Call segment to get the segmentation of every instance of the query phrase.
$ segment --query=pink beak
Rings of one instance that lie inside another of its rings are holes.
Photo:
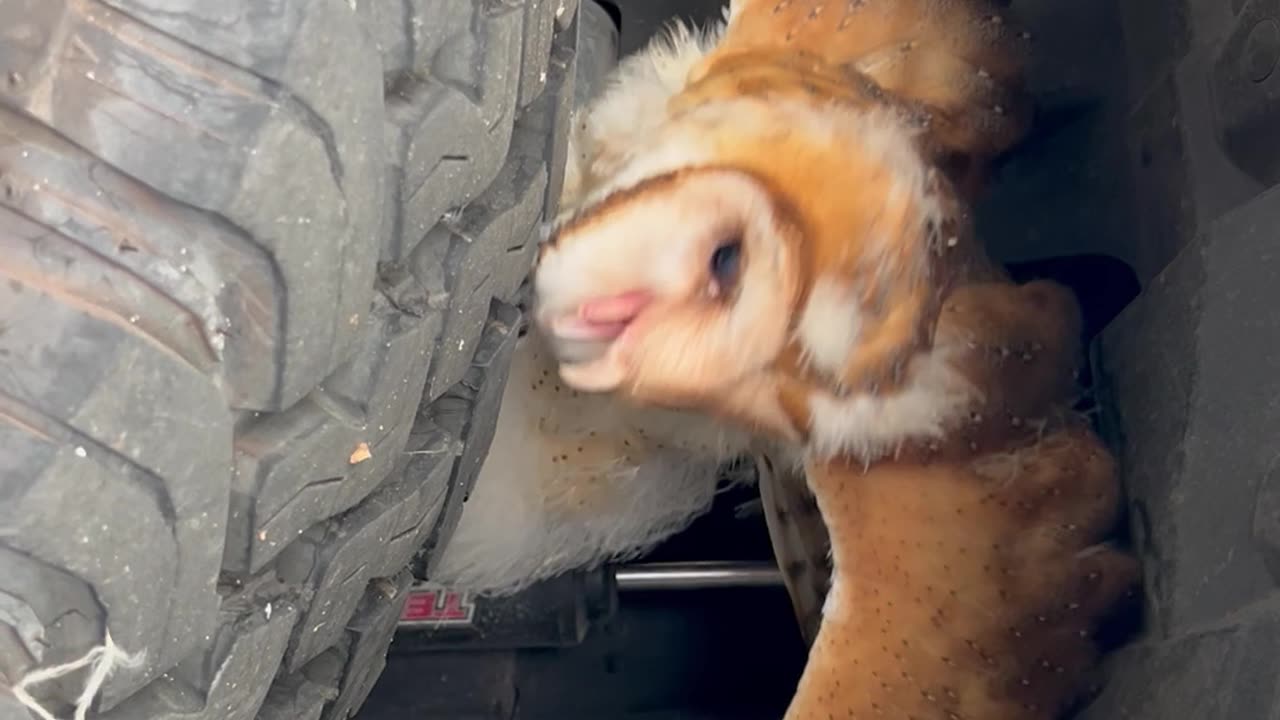
[[[558,318],[553,321],[553,333],[562,339],[583,340],[611,340],[621,335],[627,327],[653,300],[652,294],[646,291],[636,290],[616,295],[592,299],[579,306],[576,316]]]

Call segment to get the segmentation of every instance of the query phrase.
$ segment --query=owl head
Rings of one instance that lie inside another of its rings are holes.
[[[788,99],[737,97],[699,105],[658,128],[620,169],[550,230],[535,268],[535,319],[555,350],[564,382],[583,391],[620,392],[644,402],[715,411],[775,430],[795,433],[806,389],[816,383],[851,392],[895,383],[909,357],[927,345],[947,283],[948,255],[959,252],[968,239],[948,182],[921,158],[918,130],[887,106],[833,108]]]

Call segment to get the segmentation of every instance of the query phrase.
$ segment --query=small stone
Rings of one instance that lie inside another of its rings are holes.
[[[356,447],[349,457],[349,464],[354,465],[366,461],[372,457],[371,451],[367,442],[361,441]]]

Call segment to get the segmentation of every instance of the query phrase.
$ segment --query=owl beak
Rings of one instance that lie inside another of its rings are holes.
[[[633,290],[626,293],[590,300],[580,306],[579,315],[590,322],[629,324],[654,301],[653,293],[643,290]]]
[[[579,305],[575,314],[553,318],[551,322],[551,333],[561,340],[580,341],[610,341],[620,336],[626,329],[653,301],[653,295],[646,291],[630,291],[621,294],[591,299]]]
[[[625,371],[620,362],[617,345],[630,326],[654,302],[654,295],[647,291],[632,291],[588,299],[571,311],[547,317],[545,325],[554,351],[560,362],[562,378],[571,386],[587,392],[610,390],[622,381]]]

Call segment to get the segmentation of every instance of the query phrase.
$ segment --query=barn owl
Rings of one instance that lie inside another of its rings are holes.
[[[833,60],[838,71],[864,73],[880,86],[858,81],[840,94],[861,107],[869,100],[912,122],[916,139],[925,139],[932,158],[943,165],[968,155],[970,179],[981,171],[981,160],[1006,148],[1019,137],[1027,113],[1010,41],[1017,36],[1002,25],[998,15],[981,15],[970,6],[928,6],[903,2],[892,8],[882,3],[860,10],[857,3],[843,6],[780,3],[770,10],[780,21],[800,28],[801,41],[837,35],[841,44]],[[768,35],[759,11],[742,16],[743,2],[726,9],[724,21],[699,30],[675,22],[643,51],[622,61],[602,96],[580,115],[570,136],[570,156],[561,205],[569,213],[608,193],[621,166],[649,150],[652,137],[661,133],[670,112],[716,98],[739,82],[784,89],[788,78],[809,78],[794,62],[771,74],[767,63],[744,63],[751,36]],[[821,600],[826,591],[829,569],[825,559],[825,535],[802,477],[786,450],[756,445],[764,511],[784,576],[806,638],[812,641]],[[958,22],[973,30],[959,39],[941,30]],[[920,12],[929,22],[912,27],[905,21]],[[469,533],[465,516],[462,537],[496,537],[489,533]],[[736,20],[735,33],[725,40],[726,23]],[[772,50],[761,58],[771,61],[779,56]],[[777,466],[760,452],[772,451]],[[683,92],[692,78],[694,92]],[[779,35],[785,46],[794,38]]]
[[[1132,558],[1100,543],[1117,510],[1118,487],[1110,455],[1071,414],[1078,319],[1074,297],[1057,285],[1009,283],[974,244],[965,207],[967,173],[1016,142],[1026,117],[1019,110],[1017,65],[1006,51],[1011,31],[1004,17],[963,2],[747,0],[733,4],[727,26],[662,107],[628,134],[611,135],[583,176],[590,189],[557,220],[537,261],[537,315],[568,386],[660,406],[700,411],[796,447],[830,537],[833,574],[816,640],[787,718],[868,717],[1053,718],[1076,696],[1094,658],[1090,630],[1137,578]]]

